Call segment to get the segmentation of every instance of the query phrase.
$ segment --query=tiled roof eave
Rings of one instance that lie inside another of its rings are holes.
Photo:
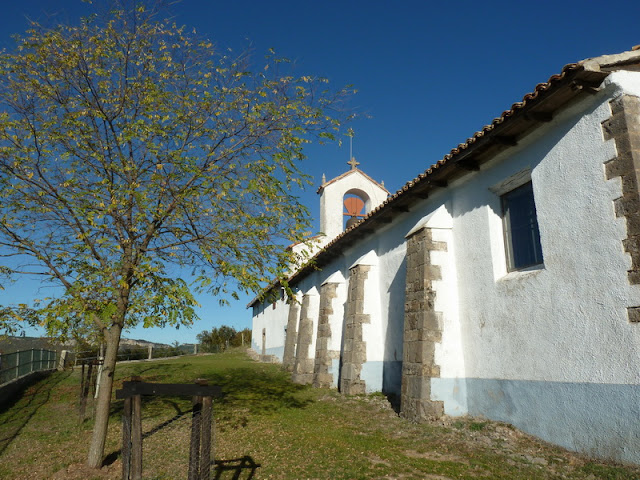
[[[578,96],[593,93],[610,72],[585,69],[582,63],[565,65],[560,74],[553,75],[547,82],[536,85],[534,91],[524,96],[522,102],[517,102],[490,123],[453,149],[440,160],[405,185],[355,225],[340,234],[314,255],[308,264],[302,267],[289,277],[288,282],[291,286],[306,277],[310,273],[327,264],[359,239],[373,231],[381,225],[391,222],[397,214],[408,210],[410,205],[426,198],[431,190],[438,188],[445,188],[450,180],[476,169],[483,163],[501,151],[516,145],[518,140],[534,129],[550,120],[556,111]],[[253,305],[275,286],[271,284],[248,305]]]

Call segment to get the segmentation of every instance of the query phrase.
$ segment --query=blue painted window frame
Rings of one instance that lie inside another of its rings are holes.
[[[503,222],[507,263],[507,268],[509,272],[523,269],[543,264],[543,256],[532,183],[531,180],[501,196],[503,216]]]

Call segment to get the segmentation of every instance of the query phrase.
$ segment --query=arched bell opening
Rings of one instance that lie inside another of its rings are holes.
[[[370,210],[370,206],[371,202],[369,196],[364,191],[357,189],[351,189],[344,194],[343,201],[343,213],[344,221],[343,228],[346,229],[350,228],[361,220]]]

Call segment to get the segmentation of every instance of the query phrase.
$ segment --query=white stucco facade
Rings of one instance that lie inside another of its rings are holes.
[[[252,349],[260,355],[266,355],[276,357],[278,361],[282,362],[283,358],[287,319],[282,320],[282,312],[288,311],[288,306],[285,300],[281,297],[271,303],[263,302],[253,306],[252,345]]]
[[[406,237],[422,228],[428,228],[433,241],[442,246],[428,254],[430,268],[438,272],[432,283],[439,332],[432,359],[437,368],[431,378],[430,401],[442,403],[445,415],[473,414],[507,422],[544,439],[576,451],[620,461],[640,463],[640,323],[630,321],[628,309],[640,306],[640,285],[632,283],[628,274],[634,267],[624,244],[630,242],[627,219],[615,211],[614,202],[624,195],[621,177],[607,179],[604,165],[619,154],[614,140],[604,138],[602,125],[612,116],[611,102],[623,96],[640,96],[640,72],[618,71],[609,74],[596,92],[568,101],[549,118],[487,161],[417,199],[391,221],[377,225],[375,233],[359,236],[314,272],[292,278],[302,293],[331,279],[338,279],[341,286],[331,314],[332,348],[341,350],[350,267],[365,263],[371,266],[365,281],[363,312],[370,319],[362,328],[367,353],[360,375],[368,390],[400,395],[407,268]],[[508,272],[501,194],[530,180],[532,186],[543,258],[543,264]],[[267,328],[267,349],[276,352],[283,345],[289,305],[279,300],[275,307],[254,308],[254,347],[258,352],[262,328]]]
[[[384,187],[374,181],[360,170],[354,167],[340,176],[321,185],[318,192],[320,196],[320,230],[325,236],[326,241],[330,241],[343,231],[344,217],[344,210],[343,203],[345,195],[356,195],[364,202],[364,214],[368,213],[384,202],[389,193]]]

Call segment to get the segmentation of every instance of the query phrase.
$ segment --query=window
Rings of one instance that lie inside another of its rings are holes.
[[[518,270],[543,263],[543,259],[536,211],[533,194],[532,184],[530,181],[523,185],[502,195],[503,220],[508,271]]]

